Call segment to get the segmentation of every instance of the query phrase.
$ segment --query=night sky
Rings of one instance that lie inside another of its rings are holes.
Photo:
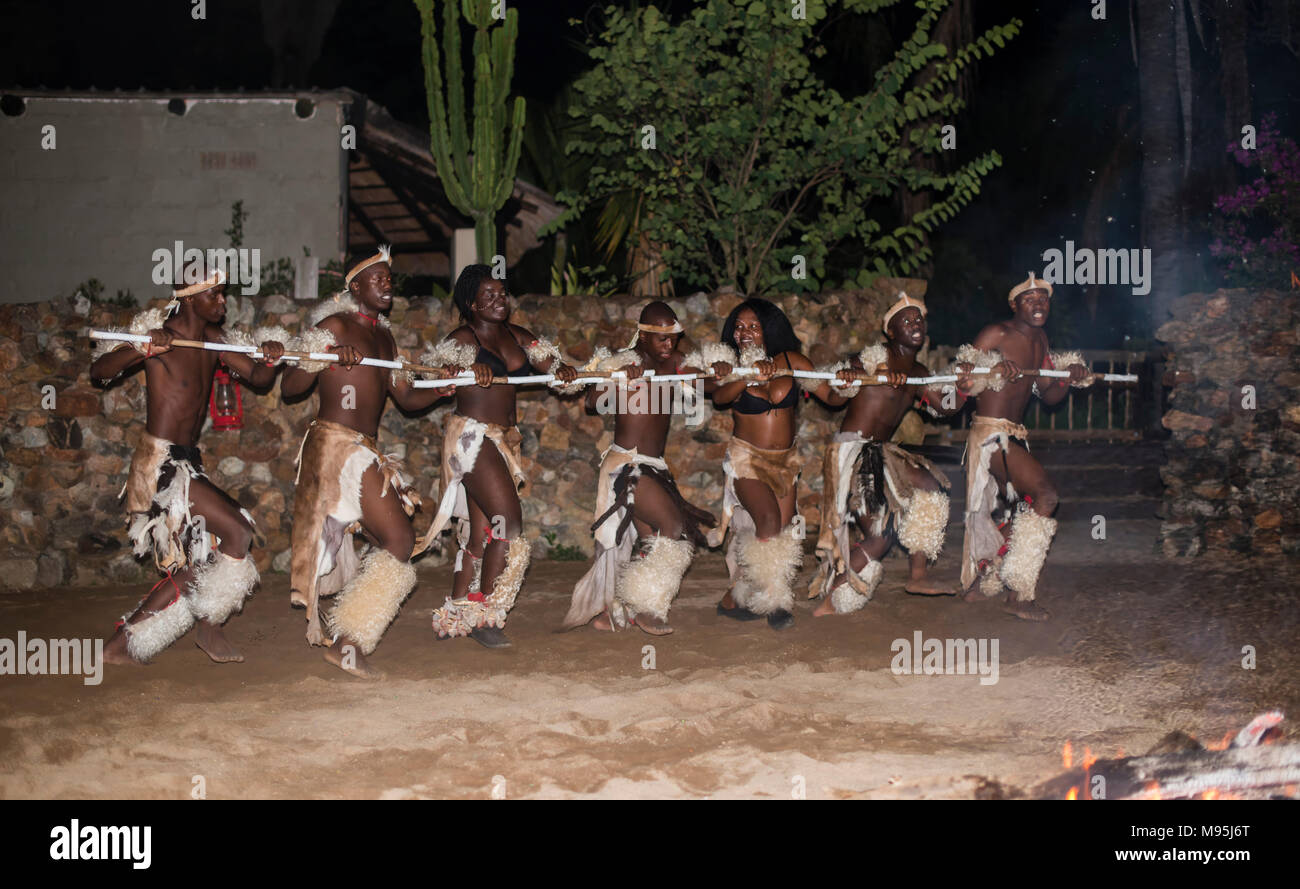
[[[1089,1],[980,0],[976,5],[976,31],[1018,16],[1024,30],[1004,51],[978,65],[974,94],[957,128],[962,159],[995,148],[1005,163],[986,180],[980,198],[937,235],[929,300],[947,310],[933,319],[931,335],[938,341],[953,340],[976,319],[1004,310],[1006,289],[1031,268],[1042,269],[1041,251],[1078,237],[1093,184],[1108,163],[1113,172],[1103,205],[1104,246],[1139,247],[1137,71],[1132,53],[1128,3],[1110,0],[1107,22],[1092,21]],[[0,61],[0,87],[211,90],[271,88],[274,57],[263,36],[260,4],[254,0],[208,0],[206,21],[193,21],[190,0],[111,4],[51,0],[40,3],[4,3],[0,26],[15,39]],[[306,83],[292,86],[356,88],[413,126],[426,126],[418,14],[411,0],[342,0]],[[599,25],[601,4],[583,0],[518,0],[509,4],[520,11],[514,90],[534,102],[547,102],[588,63],[581,46],[584,28]],[[1254,117],[1276,111],[1284,133],[1295,131],[1298,66],[1294,54],[1266,43],[1250,51]],[[1120,346],[1126,333],[1141,338],[1127,288],[1104,288],[1097,319],[1054,301],[1053,327],[1098,347]],[[1219,125],[1193,120],[1194,142],[1208,172],[1225,150]],[[867,73],[853,46],[841,46],[831,55],[834,79],[855,83]],[[1188,184],[1206,209],[1222,183],[1208,173],[1204,182]],[[1207,219],[1194,219],[1188,236],[1195,250],[1203,252]],[[1192,274],[1193,283],[1210,287],[1208,263]],[[1193,55],[1206,52],[1192,35]],[[690,3],[658,4],[673,11]]]

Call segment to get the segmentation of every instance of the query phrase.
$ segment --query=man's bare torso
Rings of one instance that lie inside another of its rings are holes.
[[[372,437],[376,435],[388,392],[390,370],[383,368],[357,365],[350,369],[331,367],[319,374],[317,384],[319,396],[318,418],[341,424]],[[337,346],[354,346],[363,356],[392,360],[396,357],[395,341],[387,328],[362,322],[347,314],[329,316],[327,329],[334,333]]]
[[[214,375],[220,353],[192,348],[179,348],[171,350],[144,363],[146,383],[147,415],[146,428],[151,435],[180,445],[193,446],[197,441],[206,417]],[[221,341],[220,330],[213,325],[208,325],[204,332],[205,340],[214,342]]]

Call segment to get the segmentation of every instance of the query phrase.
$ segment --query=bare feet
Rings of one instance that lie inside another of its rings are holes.
[[[962,601],[969,603],[976,603],[984,601],[988,598],[982,591],[980,587],[980,582],[977,577],[961,597]]]
[[[820,617],[836,613],[830,596],[828,595],[822,599],[813,612],[813,617]]]
[[[600,631],[613,631],[614,629],[607,611],[603,611],[592,620],[590,624],[592,627]]]
[[[907,593],[915,595],[932,596],[947,596],[956,595],[958,590],[950,585],[942,583],[923,575],[922,577],[910,577],[904,588]]]
[[[661,636],[673,633],[673,628],[665,621],[648,614],[637,614],[633,622],[645,633],[656,636]]]
[[[385,678],[385,674],[372,666],[361,652],[359,646],[343,637],[337,641],[324,652],[323,656],[326,661],[336,666],[352,675],[365,680],[381,680]]]
[[[1014,594],[1009,594],[1003,606],[1003,611],[1024,620],[1033,621],[1047,621],[1051,615],[1034,601],[1014,601]]]
[[[141,662],[130,656],[127,650],[127,641],[123,629],[118,629],[112,637],[105,643],[102,654],[103,663],[138,665],[143,665]]]
[[[225,637],[220,626],[206,621],[200,621],[196,626],[195,643],[216,663],[243,662],[245,658]]]
[[[291,607],[299,608],[297,607],[306,608],[308,603],[305,595],[296,589],[290,590],[290,599]]]

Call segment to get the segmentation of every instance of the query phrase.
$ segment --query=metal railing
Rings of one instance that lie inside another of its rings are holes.
[[[1084,389],[1071,388],[1066,399],[1056,406],[1047,407],[1037,398],[1032,399],[1023,421],[1032,440],[1065,441],[1078,440],[1133,441],[1142,439],[1159,426],[1162,396],[1158,363],[1148,352],[1119,350],[1082,350],[1085,362],[1095,372],[1140,375],[1138,384],[1097,384]],[[926,436],[935,436],[943,444],[963,441],[974,409],[969,406],[952,418],[928,418],[925,428]],[[957,350],[950,346],[932,346],[921,359],[934,372],[949,366]]]

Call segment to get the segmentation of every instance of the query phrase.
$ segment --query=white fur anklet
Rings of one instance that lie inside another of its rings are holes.
[[[126,623],[123,627],[127,642],[127,652],[134,659],[143,663],[149,661],[187,633],[194,626],[194,617],[188,605],[178,597],[162,609],[135,623]]]
[[[899,543],[910,552],[923,552],[929,561],[936,561],[942,549],[949,516],[949,498],[943,491],[918,491],[913,494],[911,503],[900,518],[897,535]]]
[[[661,621],[666,620],[671,603],[680,589],[681,579],[690,565],[694,548],[689,540],[673,540],[657,535],[650,540],[649,549],[643,558],[634,559],[626,565],[617,579],[615,605],[621,605],[626,615],[647,614]]]
[[[416,581],[416,569],[408,562],[399,560],[386,550],[374,547],[365,558],[358,572],[339,593],[337,603],[327,618],[328,630],[335,640],[345,636],[358,644],[363,655],[370,655],[377,646],[384,633],[396,616],[402,603],[414,588]]]
[[[741,566],[750,579],[750,589],[746,597],[748,602],[736,602],[754,613],[765,615],[780,611],[793,611],[794,599],[792,584],[802,563],[802,542],[794,538],[792,524],[775,537],[765,540],[751,538],[744,541],[745,545],[738,554]]]
[[[831,594],[831,602],[836,613],[844,614],[860,610],[870,601],[883,576],[883,563],[869,558],[867,564],[858,575],[868,588],[865,594],[859,592],[847,581],[839,585]]]
[[[258,582],[259,575],[254,561],[250,554],[239,560],[217,550],[213,555],[213,560],[195,567],[193,578],[187,586],[189,592],[186,598],[196,620],[205,620],[219,625],[225,622],[235,611],[239,610]]]
[[[514,605],[530,561],[531,545],[528,539],[521,535],[510,540],[506,555],[506,564],[494,582],[492,592],[481,601],[465,598],[453,600],[447,596],[444,605],[433,612],[432,625],[439,637],[464,636],[481,626],[503,627],[508,613]],[[481,559],[475,559],[477,570],[481,564]]]
[[[1014,519],[1008,549],[999,572],[1002,580],[1016,595],[1017,601],[1034,601],[1036,584],[1057,527],[1057,521],[1030,511],[1017,513]]]

